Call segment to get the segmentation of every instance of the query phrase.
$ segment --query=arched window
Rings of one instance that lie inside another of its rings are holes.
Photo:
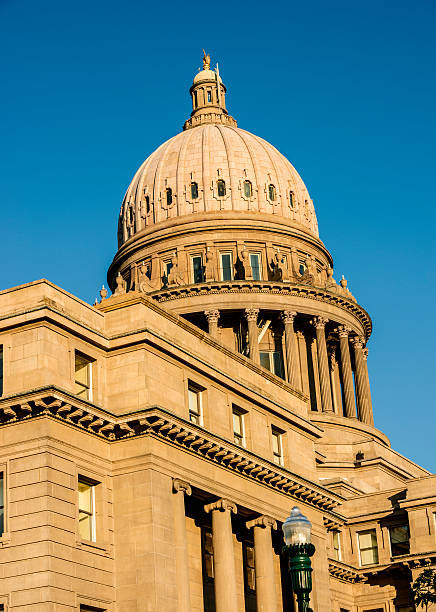
[[[245,180],[244,183],[244,196],[248,198],[252,196],[252,184],[249,180]]]
[[[275,201],[276,197],[276,193],[275,186],[272,184],[271,183],[268,187],[268,196],[270,201]]]
[[[289,202],[290,208],[294,208],[294,195],[292,191],[289,194]]]
[[[212,102],[212,94],[211,90],[208,90],[207,93],[207,100],[208,102]]]
[[[194,91],[194,105],[196,109],[198,105],[197,95],[197,91]]]
[[[217,181],[217,185],[218,197],[224,197],[226,194],[226,187],[225,182],[222,178]]]
[[[149,196],[145,196],[146,213],[146,214],[150,213],[150,200]]]
[[[192,182],[190,188],[191,186],[191,199],[197,199],[198,197],[198,185],[196,182]]]
[[[133,208],[131,207],[129,207],[129,224],[133,224],[134,220]]]
[[[172,193],[172,189],[170,188],[166,188],[166,201],[167,205],[173,204],[172,203],[173,197]]]

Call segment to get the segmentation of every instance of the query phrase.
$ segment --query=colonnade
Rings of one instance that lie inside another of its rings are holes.
[[[228,499],[222,498],[204,506],[204,512],[212,517],[213,565],[216,612],[238,612],[238,595],[231,515],[237,513],[237,505]],[[262,612],[277,612],[277,599],[274,568],[274,553],[272,541],[272,530],[277,529],[277,522],[269,516],[261,516],[246,522],[247,529],[253,530],[255,565],[256,595],[257,611]],[[176,562],[177,582],[179,586],[178,612],[190,612],[189,571],[185,515],[185,495],[191,495],[191,488],[189,484],[176,478],[173,482],[173,491],[177,499],[174,505],[175,515]]]
[[[343,412],[346,417],[357,418],[365,424],[373,425],[373,419],[371,397],[367,363],[368,350],[364,346],[364,339],[360,336],[352,334],[352,330],[348,326],[339,324],[331,329],[337,339],[333,347],[330,339],[327,347],[326,324],[330,321],[321,315],[306,320],[312,327],[316,341],[317,371],[319,382],[320,406],[323,412],[334,413],[335,384],[332,379],[331,370],[340,365],[340,379],[338,392],[342,397]],[[286,363],[287,380],[293,388],[302,391],[301,384],[302,376],[297,334],[295,327],[295,320],[298,314],[294,311],[284,310],[280,314],[284,329],[284,356]],[[244,310],[248,332],[248,355],[256,363],[260,363],[258,335],[258,323],[259,308],[248,308]],[[219,309],[205,311],[210,333],[213,337],[218,338]],[[355,366],[353,382],[352,355]],[[329,359],[328,348],[334,350]],[[336,350],[339,354],[336,360]]]

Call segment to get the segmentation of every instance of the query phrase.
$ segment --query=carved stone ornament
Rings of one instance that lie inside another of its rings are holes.
[[[362,352],[363,352],[363,357],[365,361],[367,360],[368,356],[368,348],[364,348]]]
[[[126,293],[127,288],[127,284],[120,272],[118,272],[116,279],[116,287],[114,293],[114,295],[122,295]]]
[[[264,528],[270,528],[277,531],[277,522],[271,517],[263,515],[253,520],[247,522],[246,525],[247,529],[251,529],[253,527],[258,526]]]
[[[215,259],[214,254],[209,248],[206,252],[205,261],[204,271],[205,275],[205,281],[208,282],[216,280],[215,277],[216,276],[215,271]]]
[[[340,325],[339,327],[338,325],[337,331],[340,339],[341,338],[348,338],[348,337],[351,332],[352,331],[350,327],[345,325]]]
[[[312,319],[311,323],[318,329],[324,329],[326,324],[329,320],[330,319],[320,316],[318,316],[313,319]]]
[[[223,498],[204,506],[205,513],[211,512],[215,510],[224,511],[230,511],[237,515],[237,507],[235,503]]]
[[[259,309],[255,308],[247,308],[249,309],[245,309],[245,316],[248,322],[257,322],[259,311]]]
[[[220,315],[220,311],[218,310],[207,310],[203,312],[209,323],[218,323],[218,322]]]
[[[191,486],[187,482],[177,478],[173,480],[173,491],[176,493],[181,492],[189,496],[191,496],[192,492]]]
[[[355,349],[361,349],[363,348],[364,340],[361,336],[355,336],[351,338],[350,337],[350,341],[352,345],[353,345]]]
[[[294,320],[297,315],[297,312],[293,311],[288,311],[286,310],[281,313],[281,318],[284,324],[293,324]]]

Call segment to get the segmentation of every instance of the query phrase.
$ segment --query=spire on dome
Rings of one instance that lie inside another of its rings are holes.
[[[191,113],[191,117],[184,124],[184,130],[206,123],[217,124],[217,123],[235,126],[237,126],[236,120],[228,114],[225,103],[226,88],[223,83],[219,75],[218,64],[215,70],[211,70],[210,65],[211,61],[210,56],[203,48],[203,69],[194,78],[193,84],[190,89],[192,100],[193,109]]]

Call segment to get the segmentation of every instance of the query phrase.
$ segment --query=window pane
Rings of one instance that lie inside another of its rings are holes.
[[[92,516],[79,511],[79,533],[81,538],[87,540],[92,540]]]
[[[189,407],[189,411],[196,414],[200,414],[200,407],[199,405],[200,395],[197,391],[192,389],[188,389]]]
[[[75,358],[75,380],[85,386],[89,387],[89,365],[90,361],[84,357],[76,353]]]
[[[261,351],[260,354],[260,365],[265,368],[269,370],[270,370],[270,356],[269,352],[265,352]]]
[[[250,254],[250,263],[252,270],[253,281],[254,280],[261,280],[260,269],[260,258],[259,254]]]
[[[194,283],[200,283],[204,281],[203,271],[202,260],[201,256],[197,256],[192,258],[193,271]]]
[[[191,184],[191,198],[193,199],[197,199],[198,197],[198,184],[194,182],[192,183]]]
[[[280,449],[279,434],[273,432],[272,437],[272,441],[273,453],[278,454],[280,453]]]
[[[237,413],[233,412],[233,425],[234,433],[239,435],[240,436],[244,435],[243,434],[242,423],[242,415],[241,415]]]
[[[83,511],[91,513],[92,511],[92,486],[82,482],[78,482],[79,500],[79,510],[83,510]]]
[[[217,184],[218,196],[221,197],[225,196],[226,192],[225,181],[221,179],[217,181]]]
[[[4,532],[4,507],[0,508],[0,534],[1,536]]]
[[[278,376],[282,378],[284,378],[284,369],[282,356],[281,352],[277,351],[276,350],[273,354],[274,373]]]
[[[408,526],[398,526],[390,529],[391,550],[392,556],[396,556],[410,553],[409,532]]]
[[[275,200],[275,189],[274,185],[270,184],[268,188],[268,192],[269,198],[272,202],[273,201]]]
[[[231,254],[221,254],[222,277],[222,280],[225,281],[232,280],[232,261]]]
[[[376,549],[369,549],[365,550],[361,550],[361,564],[364,565],[373,564],[378,562],[378,554]]]
[[[244,181],[244,195],[247,197],[251,197],[252,193],[252,185],[250,181]]]

